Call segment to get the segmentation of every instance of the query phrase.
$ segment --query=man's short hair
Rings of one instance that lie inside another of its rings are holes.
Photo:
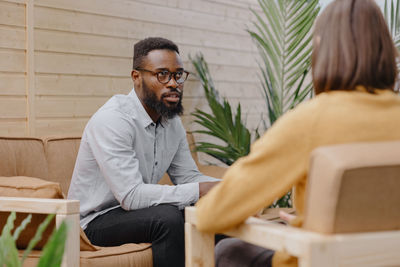
[[[167,49],[172,51],[176,51],[179,55],[179,50],[177,45],[173,42],[167,39],[159,37],[150,37],[140,41],[134,45],[133,65],[133,69],[139,68],[143,61],[143,60],[147,55],[151,50]]]

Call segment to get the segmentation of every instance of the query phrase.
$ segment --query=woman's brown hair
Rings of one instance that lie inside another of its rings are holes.
[[[336,90],[353,90],[358,86],[364,86],[371,94],[374,89],[393,89],[397,78],[396,58],[398,54],[381,11],[373,0],[336,0],[329,5],[317,19],[314,31],[314,46],[312,58],[312,71],[314,87],[316,94],[327,91]]]

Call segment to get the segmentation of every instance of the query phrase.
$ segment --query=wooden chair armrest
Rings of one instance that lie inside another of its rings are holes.
[[[79,240],[80,229],[79,222],[79,200],[54,199],[34,198],[6,197],[0,197],[0,211],[11,212],[11,211],[27,213],[56,214],[56,227],[59,227],[62,221],[66,221],[68,225],[68,232],[63,260],[62,263],[62,267],[79,267],[79,255],[80,251]]]
[[[79,200],[54,199],[34,198],[8,197],[0,197],[0,211],[12,211],[28,213],[55,214],[62,214],[66,215],[71,214],[79,214]]]

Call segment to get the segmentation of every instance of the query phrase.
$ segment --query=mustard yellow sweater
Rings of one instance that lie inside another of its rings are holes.
[[[368,93],[361,87],[356,91],[337,91],[320,94],[313,99],[300,105],[280,118],[261,138],[252,145],[250,154],[240,159],[228,169],[221,183],[214,188],[197,203],[197,223],[199,230],[216,233],[227,230],[241,223],[248,217],[272,203],[276,198],[280,197],[295,186],[295,194],[294,203],[297,213],[301,218],[304,210],[304,197],[309,165],[309,156],[312,150],[320,146],[344,143],[395,140],[400,140],[400,97],[391,91],[387,90],[377,90],[375,95]],[[273,259],[273,266],[297,266],[297,259],[283,253],[277,252]]]

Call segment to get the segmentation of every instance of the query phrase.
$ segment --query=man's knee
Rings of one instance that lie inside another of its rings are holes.
[[[184,218],[182,213],[177,207],[170,205],[160,205],[159,207],[161,212],[159,214],[159,220],[160,226],[174,232],[182,232],[183,234],[184,228]]]

